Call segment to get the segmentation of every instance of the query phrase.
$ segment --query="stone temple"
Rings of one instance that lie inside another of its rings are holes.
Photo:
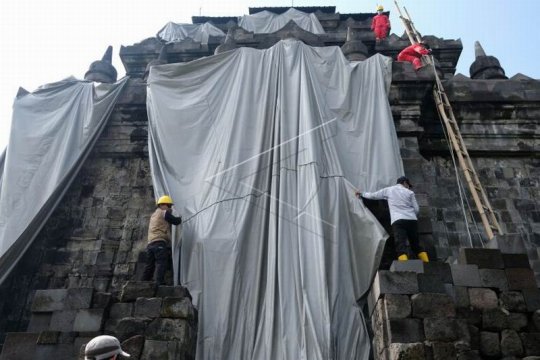
[[[419,261],[392,262],[392,236],[363,308],[371,339],[371,357],[377,359],[540,359],[540,350],[540,144],[540,81],[521,74],[508,78],[496,57],[488,55],[477,42],[476,59],[471,65],[469,77],[454,72],[463,47],[461,41],[424,35],[436,60],[436,69],[444,84],[468,150],[504,233],[489,241],[485,236],[475,208],[464,216],[454,166],[432,96],[434,73],[425,67],[416,73],[410,63],[393,61],[389,100],[405,172],[415,185],[415,192],[421,208],[418,227],[432,261],[426,264]],[[290,37],[313,47],[339,47],[349,61],[362,61],[378,53],[396,59],[398,53],[410,44],[407,37],[394,34],[377,43],[370,28],[372,13],[340,14],[333,6],[296,8],[317,18],[325,33],[313,34],[292,21],[272,33],[254,33],[239,26],[237,17],[192,17],[193,24],[210,23],[223,34],[211,34],[201,42],[189,37],[169,43],[154,36],[119,50],[128,81],[103,131],[69,189],[31,245],[0,287],[0,360],[84,358],[80,347],[99,334],[116,335],[134,359],[196,359],[198,312],[185,288],[178,286],[159,286],[139,281],[145,261],[146,231],[155,200],[149,163],[146,97],[146,80],[150,66],[190,61],[243,47],[266,49]],[[92,63],[84,78],[108,84],[117,81],[117,71],[111,64],[112,48],[108,49],[102,60]],[[364,201],[391,235],[388,207],[384,201]],[[265,11],[281,15],[289,8],[249,8],[250,15]]]

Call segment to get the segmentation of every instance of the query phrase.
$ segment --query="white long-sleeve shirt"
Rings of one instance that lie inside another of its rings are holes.
[[[388,201],[391,220],[392,225],[396,221],[401,219],[410,220],[417,220],[417,215],[419,211],[419,207],[415,197],[415,193],[404,186],[400,184],[396,184],[396,185],[385,188],[375,192],[365,192],[361,193],[361,196],[367,199],[381,200],[383,199]]]

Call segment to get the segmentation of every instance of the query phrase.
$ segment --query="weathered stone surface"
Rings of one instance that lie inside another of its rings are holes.
[[[151,281],[145,282],[139,282],[129,281],[122,287],[122,291],[120,297],[120,302],[131,302],[136,300],[137,298],[142,297],[150,298],[154,297],[156,292],[155,283]]]
[[[482,316],[482,325],[483,329],[487,330],[500,331],[509,327],[508,323],[509,313],[505,310],[501,308],[496,308],[494,309],[487,309],[483,311]]]
[[[502,255],[505,269],[506,268],[530,268],[529,258],[528,258],[527,254],[507,254],[503,253]]]
[[[454,298],[455,304],[457,308],[466,308],[470,306],[470,304],[468,288],[460,286],[455,286],[453,287],[454,293]]]
[[[527,315],[523,313],[510,313],[507,320],[508,322],[508,327],[513,330],[520,331],[526,327],[527,327],[528,323]]]
[[[69,310],[84,309],[90,308],[92,301],[93,292],[93,288],[67,288],[67,293],[65,301],[65,308]]]
[[[408,318],[406,319],[396,319],[388,320],[388,331],[389,343],[411,343],[422,342],[424,339],[424,332],[423,328],[422,321],[418,319],[412,319]]]
[[[470,305],[474,308],[481,310],[489,309],[493,309],[498,307],[498,300],[497,295],[494,291],[490,289],[478,288],[468,288]]]
[[[49,329],[50,321],[51,321],[52,313],[33,313],[30,319],[30,322],[27,329],[27,332],[36,332],[36,333],[47,330]]]
[[[53,345],[58,343],[60,333],[57,331],[42,331],[39,335],[37,342],[38,345]]]
[[[190,320],[194,318],[194,308],[190,301],[187,297],[182,298],[174,297],[168,297],[163,300],[161,311],[161,316],[167,318],[177,318],[188,319]]]
[[[66,332],[73,331],[74,322],[77,314],[77,310],[69,310],[65,311],[61,311],[53,312],[50,323],[50,330],[55,331],[59,331]]]
[[[519,334],[522,341],[522,344],[524,348],[525,354],[527,356],[540,356],[540,332],[537,332],[533,333],[521,333]]]
[[[465,248],[459,248],[459,257],[458,259],[461,264],[477,265],[480,269],[484,268],[491,269],[503,269],[504,265],[503,258],[501,253],[499,249]]]
[[[111,303],[112,299],[112,297],[111,293],[97,292],[93,295],[92,306],[94,308],[102,308],[104,309],[109,307]]]
[[[456,359],[457,354],[455,349],[453,343],[438,342],[434,342],[431,344],[433,355],[433,360],[447,360]]]
[[[135,307],[134,316],[137,317],[159,317],[161,309],[162,303],[162,298],[138,298],[135,303]]]
[[[481,282],[479,274],[477,265],[450,264],[450,266],[454,285],[456,286],[477,287],[481,287]]]
[[[418,292],[418,286],[416,274],[412,272],[393,272],[382,270],[380,270],[375,277],[372,290],[377,300],[381,294],[413,294]]]
[[[509,311],[520,312],[527,312],[527,307],[522,293],[518,291],[508,291],[506,292],[502,292],[499,297],[500,306],[504,308]]]
[[[147,318],[135,318],[129,317],[131,318],[124,318],[119,321],[115,328],[115,334],[120,341],[124,341],[134,336],[144,334],[146,330],[147,325],[151,320]]]
[[[185,341],[189,332],[189,325],[186,320],[182,319],[171,319],[157,318],[150,322],[145,332],[146,338],[152,340],[156,340],[169,341],[173,340],[178,341]]]
[[[532,318],[533,324],[537,331],[540,332],[540,309],[538,310],[537,310],[533,313]]]
[[[417,275],[418,284],[420,292],[425,293],[437,293],[446,294],[445,283],[441,282],[438,276],[434,275],[424,274],[422,273]]]
[[[157,292],[156,296],[159,297],[163,298],[168,297],[176,297],[181,298],[186,297],[190,297],[189,292],[186,287],[180,286],[159,286]]]
[[[509,290],[514,290],[531,289],[539,288],[535,278],[534,273],[530,268],[509,268],[505,269],[506,275],[508,282]]]
[[[8,333],[5,339],[0,356],[0,360],[14,360],[31,359],[35,359],[36,344],[39,334],[35,333]]]
[[[394,260],[390,268],[390,271],[395,272],[407,272],[424,273],[424,262],[420,260],[414,260],[402,261]]]
[[[508,284],[504,270],[496,269],[479,269],[479,274],[481,281],[482,287],[495,288],[501,291],[506,291],[508,288]]]
[[[503,330],[501,334],[501,352],[503,356],[521,356],[523,353],[523,347],[520,338],[518,334],[515,330]]]
[[[533,312],[540,308],[540,289],[536,288],[537,289],[524,289],[521,291],[523,295],[527,307],[527,311]]]
[[[119,319],[127,317],[131,317],[133,314],[134,304],[132,303],[116,303],[111,306],[109,314],[109,317],[113,319]]]
[[[480,360],[483,358],[479,355],[478,351],[467,351],[458,354],[457,357],[458,360]]]
[[[389,348],[389,360],[423,360],[425,357],[425,351],[423,343],[412,343],[410,344],[391,344]]]
[[[123,350],[130,354],[130,360],[140,360],[141,356],[145,342],[145,337],[141,335],[136,335],[122,342],[121,346]]]
[[[485,356],[492,357],[500,356],[500,349],[499,334],[495,332],[482,331],[480,334],[480,350],[481,354]]]
[[[168,353],[168,341],[146,340],[144,344],[144,348],[141,359],[164,360],[170,359]]]
[[[421,294],[416,294],[411,297],[412,308],[413,312],[413,317],[421,318],[432,317],[455,317],[456,313],[454,304],[451,298],[445,294],[432,294],[425,293]]]
[[[424,318],[424,331],[426,339],[430,341],[436,341],[449,342],[454,341],[458,339],[458,332],[459,328],[455,319],[449,318],[437,317],[439,318]]]
[[[83,309],[77,311],[73,326],[73,330],[79,332],[89,332],[100,331],[102,326],[103,321],[104,309]]]
[[[437,277],[442,283],[449,284],[453,283],[452,274],[449,263],[437,262],[433,261],[431,262],[423,264],[424,270],[425,275],[433,275]]]
[[[387,319],[397,319],[406,318],[411,315],[411,304],[409,296],[405,295],[393,294],[386,294],[383,299],[386,311],[386,315],[385,315]]]
[[[67,293],[67,289],[51,289],[47,290],[37,290],[35,293],[32,304],[32,312],[49,312],[58,310],[62,310],[64,307],[64,303]]]

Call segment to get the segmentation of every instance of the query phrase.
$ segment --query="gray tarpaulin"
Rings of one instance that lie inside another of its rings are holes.
[[[46,85],[33,92],[18,96],[14,103],[11,131],[0,179],[0,281],[1,284],[43,226],[76,175],[105,125],[108,117],[128,79],[126,78],[114,84],[103,84],[96,86],[91,82],[70,78],[59,82]]]
[[[175,202],[175,210],[183,216],[182,243],[178,231],[173,235],[174,262],[182,284],[188,287],[199,312],[197,359],[368,359],[370,345],[361,312],[355,301],[369,289],[387,235],[375,218],[354,195],[354,188],[370,191],[391,184],[403,173],[396,134],[387,97],[391,73],[391,59],[380,55],[358,63],[349,63],[338,47],[311,47],[294,40],[285,40],[266,50],[243,48],[187,63],[152,67],[148,81],[149,147],[152,174],[156,195],[170,194]]]
[[[262,11],[252,15],[245,15],[239,18],[239,26],[249,31],[256,33],[272,33],[277,31],[284,27],[288,22],[292,20],[301,28],[314,34],[321,34],[326,33],[315,14],[308,14],[293,8],[292,8],[281,14],[277,14],[267,11]]]
[[[203,24],[185,24],[169,22],[157,33],[157,38],[167,42],[178,42],[188,38],[190,38],[197,42],[204,44],[208,43],[209,36],[225,36],[225,33],[220,29],[210,23],[207,22]]]

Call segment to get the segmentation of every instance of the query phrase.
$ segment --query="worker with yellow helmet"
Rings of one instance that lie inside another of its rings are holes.
[[[172,214],[172,210],[173,202],[170,196],[166,195],[160,197],[156,203],[157,207],[150,219],[148,231],[148,244],[146,249],[147,255],[147,263],[143,275],[143,281],[151,281],[154,275],[154,270],[156,270],[156,276],[155,280],[157,285],[163,284],[167,265],[169,258],[169,253],[171,237],[171,225],[177,225],[181,224],[181,217],[177,217]]]
[[[387,37],[391,29],[391,25],[388,16],[384,14],[384,8],[382,5],[378,5],[376,9],[378,14],[374,16],[372,20],[371,29],[374,31],[376,40],[378,42]]]

